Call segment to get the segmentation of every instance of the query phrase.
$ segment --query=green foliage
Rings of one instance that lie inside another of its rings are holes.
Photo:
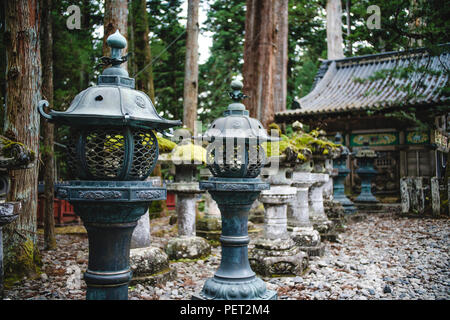
[[[183,101],[185,57],[186,52],[185,43],[185,23],[180,21],[178,16],[181,11],[182,0],[172,0],[166,1],[158,0],[154,0],[147,3],[150,10],[148,17],[149,28],[150,32],[151,52],[154,61],[152,65],[154,78],[155,100],[155,104],[158,111],[164,117],[170,119],[183,119]]]
[[[98,60],[102,55],[102,39],[95,37],[94,32],[97,26],[103,24],[103,16],[100,10],[100,4],[101,0],[82,0],[74,1],[70,0],[53,1],[52,15],[53,29],[53,72],[54,94],[54,104],[53,108],[57,110],[66,110],[74,98],[79,92],[96,83],[96,79],[99,73],[99,68],[97,68]],[[68,17],[66,10],[71,5],[79,5],[81,12],[81,29],[77,29],[69,30],[66,25],[66,21]],[[56,166],[57,164],[60,179],[68,179],[68,173],[66,160],[66,149],[56,146],[55,150]],[[66,146],[69,132],[68,126],[57,126],[55,129],[55,141]]]
[[[276,142],[264,142],[262,145],[268,157],[283,156],[287,162],[296,162],[303,163],[309,160],[313,154],[323,155],[327,155],[331,157],[340,150],[340,145],[329,141],[325,136],[326,132],[322,130],[313,130],[308,133],[298,128],[298,129],[287,134],[280,134],[280,141]],[[272,123],[269,127],[277,128]]]
[[[211,54],[207,61],[199,67],[199,116],[201,121],[205,123],[210,122],[214,119],[221,116],[223,112],[231,101],[228,95],[231,81],[242,72],[245,23],[245,1],[237,0],[224,1],[220,0],[214,0],[209,6],[206,22],[202,32],[212,32],[213,43],[210,49]]]
[[[404,50],[413,47],[423,46],[429,48],[436,48],[438,44],[449,42],[449,30],[450,24],[448,20],[450,13],[450,7],[444,4],[439,0],[418,0],[413,2],[409,0],[393,0],[389,1],[379,0],[361,0],[359,1],[352,1],[350,10],[352,15],[351,20],[352,29],[350,37],[344,37],[345,41],[352,41],[355,50],[354,55],[360,55],[391,51]],[[368,29],[366,23],[367,20],[371,14],[367,13],[367,8],[371,5],[376,5],[380,7],[380,29]]]
[[[287,108],[290,109],[294,98],[301,98],[310,92],[312,85],[320,63],[319,58],[326,58],[326,17],[320,0],[290,0],[288,12],[289,16],[288,57],[288,85]]]

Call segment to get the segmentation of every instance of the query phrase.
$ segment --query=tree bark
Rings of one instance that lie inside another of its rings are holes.
[[[5,37],[7,64],[6,70],[7,88],[6,99],[5,136],[23,144],[36,155],[39,147],[39,116],[37,110],[37,104],[41,97],[41,63],[39,33],[40,13],[38,0],[6,0],[6,24]],[[7,197],[7,201],[22,201],[22,212],[17,220],[4,228],[5,244],[5,273],[8,277],[12,273],[22,275],[35,273],[39,255],[36,243],[37,182],[38,170],[37,162],[35,159],[33,168],[24,170],[10,170],[11,187]]]
[[[128,9],[128,5],[127,0],[105,0],[104,23],[103,53],[103,56],[110,56],[110,49],[106,41],[109,35],[113,34],[118,29],[121,34],[127,39],[127,29]],[[127,70],[127,63],[125,62],[121,66]],[[127,53],[127,47],[122,52],[123,56]]]
[[[133,59],[135,72],[141,72],[136,78],[136,88],[146,93],[151,99],[154,104],[155,102],[155,98],[153,76],[152,68],[150,64],[152,59],[151,54],[151,49],[149,39],[149,31],[146,4],[146,0],[132,0],[131,5],[132,6],[130,14],[132,15],[132,28],[134,52]]]
[[[273,73],[274,77],[273,87],[274,93],[274,112],[278,112],[286,110],[287,88],[288,45],[288,12],[289,0],[279,0],[274,2],[275,35],[275,60]]]
[[[44,244],[46,249],[51,250],[56,248],[54,213],[54,184],[55,180],[54,173],[54,125],[47,121],[42,121],[41,126],[43,141],[43,150],[41,150],[41,156],[44,180]],[[51,12],[52,4],[52,0],[41,0],[42,16],[41,46],[42,66],[42,92],[43,98],[49,102],[49,108],[53,108],[53,60],[52,17]]]
[[[341,0],[327,0],[326,10],[327,14],[327,56],[328,60],[332,60],[337,59],[344,58],[343,48],[342,27],[342,15]]]
[[[350,56],[352,55],[352,42],[349,37],[350,37],[351,33],[351,22],[350,18],[351,18],[350,12],[351,4],[351,0],[346,0],[346,15],[347,33],[347,39],[348,45],[347,49]]]
[[[244,93],[250,97],[244,101],[251,117],[257,118],[265,127],[273,121],[274,117],[273,81],[274,78],[273,73],[275,61],[274,28],[274,1],[268,0],[247,0],[246,5],[247,10],[246,14],[245,33],[243,74],[244,80]]]
[[[199,29],[198,18],[199,0],[188,0],[188,13],[186,31],[187,29],[186,50],[185,70],[184,87],[183,112],[183,124],[193,132],[197,116],[198,94],[198,37]]]

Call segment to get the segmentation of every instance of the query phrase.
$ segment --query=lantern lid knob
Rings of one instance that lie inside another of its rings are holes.
[[[236,102],[239,102],[243,99],[248,97],[241,92],[243,85],[241,81],[237,80],[233,80],[231,83],[231,89],[234,91],[229,92],[229,94],[232,100]]]
[[[107,39],[107,44],[112,48],[123,49],[126,47],[127,43],[126,38],[122,36],[118,29],[115,33],[110,35]]]

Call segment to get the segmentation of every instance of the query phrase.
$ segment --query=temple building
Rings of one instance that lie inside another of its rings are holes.
[[[352,152],[368,141],[370,147],[377,151],[379,156],[376,160],[377,175],[372,189],[376,195],[388,195],[399,196],[399,178],[409,176],[418,176],[429,178],[437,176],[440,180],[445,174],[445,168],[449,151],[450,115],[448,88],[448,71],[450,67],[450,50],[447,44],[442,54],[434,56],[423,49],[375,54],[323,61],[318,71],[311,92],[293,104],[293,109],[275,113],[275,121],[283,126],[291,124],[297,120],[313,128],[319,127],[326,130],[330,137],[339,131],[345,138],[345,144]],[[394,115],[413,109],[417,110],[414,114],[420,119],[427,117],[434,122],[434,128],[426,130],[420,129],[415,123]],[[355,193],[359,192],[359,177],[355,174],[356,164],[354,160],[349,165],[351,172],[345,184]],[[404,69],[415,70],[406,77],[401,75]],[[391,76],[395,72],[401,76]]]

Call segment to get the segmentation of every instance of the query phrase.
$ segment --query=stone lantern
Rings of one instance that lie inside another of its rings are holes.
[[[154,185],[152,181],[144,181],[154,169],[158,158],[158,143],[154,132],[180,125],[181,121],[167,120],[159,116],[149,97],[143,92],[134,90],[134,79],[128,77],[127,71],[119,66],[127,60],[121,56],[122,49],[126,47],[126,39],[118,31],[108,37],[107,43],[111,48],[111,57],[105,60],[112,66],[104,70],[98,81],[98,85],[87,88],[76,96],[68,110],[64,112],[52,111],[47,115],[42,107],[49,104],[44,100],[37,105],[42,116],[52,122],[68,125],[71,129],[67,157],[73,176],[79,179],[71,181],[57,190],[58,197],[67,200],[73,205],[75,213],[81,217],[88,233],[89,243],[89,259],[88,268],[84,275],[87,286],[86,298],[90,300],[124,300],[128,298],[128,285],[131,279],[131,272],[129,262],[131,236],[139,218],[144,215],[152,201],[166,199],[166,188],[162,185]]]
[[[356,213],[356,208],[351,200],[346,197],[345,192],[345,184],[344,186],[345,179],[350,172],[350,171],[347,167],[347,159],[353,155],[349,150],[344,144],[342,135],[338,132],[335,137],[335,143],[342,145],[341,152],[337,157],[333,159],[333,167],[337,170],[337,174],[334,178],[333,191],[333,196],[335,200],[341,203],[344,208],[345,214],[352,214]]]
[[[269,158],[271,166],[266,168],[268,174],[264,181],[268,182],[271,186],[270,190],[263,190],[260,195],[259,199],[263,204],[265,209],[264,226],[264,235],[254,241],[254,247],[250,252],[250,262],[253,269],[258,273],[265,276],[278,276],[301,275],[307,267],[309,258],[307,254],[299,249],[291,238],[287,230],[287,211],[288,203],[294,200],[297,192],[296,187],[291,187],[292,181],[292,173],[295,163],[287,163],[283,161],[286,157],[284,154],[278,157],[274,156]]]
[[[205,239],[196,235],[196,211],[197,195],[206,192],[199,188],[199,184],[196,178],[198,165],[205,161],[205,149],[200,145],[191,144],[190,140],[187,144],[183,142],[174,148],[170,157],[175,166],[175,182],[168,184],[168,190],[176,194],[176,211],[177,217],[178,237],[170,239],[165,249],[170,259],[174,260],[183,259],[196,259],[205,257],[209,255],[211,251],[211,246]]]
[[[34,153],[23,145],[23,144],[12,141],[0,135],[0,197],[6,196],[10,188],[10,178],[7,170],[15,169],[15,170],[32,168],[35,157]],[[3,278],[4,274],[3,269],[3,227],[13,222],[18,218],[23,204],[19,201],[11,202],[6,202],[2,200],[0,203],[0,300],[3,299]]]
[[[374,168],[374,160],[378,155],[374,150],[369,148],[369,143],[364,141],[364,146],[357,151],[355,156],[356,160],[357,158],[358,168],[356,172],[361,179],[361,192],[355,200],[356,204],[366,205],[371,205],[376,204],[379,202],[372,193],[371,188],[371,182],[377,173],[377,172]]]
[[[250,266],[248,256],[248,214],[251,206],[262,190],[267,190],[271,186],[258,178],[265,161],[265,153],[260,143],[271,139],[258,120],[249,117],[244,105],[239,102],[245,97],[240,91],[244,85],[239,81],[233,81],[231,85],[232,91],[230,95],[234,103],[230,104],[222,117],[214,121],[208,128],[202,138],[208,142],[207,153],[207,165],[213,176],[207,180],[200,182],[200,188],[208,191],[217,203],[220,210],[222,219],[221,252],[222,257],[220,265],[213,278],[208,279],[200,293],[193,296],[193,299],[210,300],[257,300],[276,299],[277,293],[267,289],[265,283],[255,275]]]

